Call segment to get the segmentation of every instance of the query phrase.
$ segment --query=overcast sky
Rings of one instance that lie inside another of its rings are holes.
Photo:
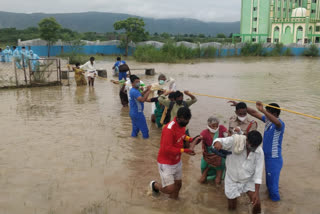
[[[140,16],[156,18],[193,18],[205,21],[240,21],[241,0],[26,0],[0,0],[0,11],[27,13],[39,12],[46,13],[62,13],[83,12],[94,11],[103,12],[126,13]]]

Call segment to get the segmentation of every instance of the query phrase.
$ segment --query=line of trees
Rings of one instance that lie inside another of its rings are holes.
[[[63,27],[52,17],[43,19],[39,22],[38,27],[31,27],[21,30],[14,28],[10,28],[0,29],[0,47],[3,47],[7,45],[16,45],[18,39],[27,40],[39,38],[47,41],[48,49],[48,56],[50,56],[50,46],[60,39],[65,42],[69,42],[72,46],[73,43],[78,44],[80,40],[96,41],[97,40],[103,41],[114,40],[121,40],[121,47],[126,49],[126,53],[128,53],[128,46],[131,41],[134,42],[146,41],[150,40],[162,42],[172,41],[175,42],[184,41],[196,43],[213,42],[231,42],[232,34],[227,37],[225,34],[217,34],[215,37],[202,34],[194,35],[196,34],[180,34],[176,35],[165,33],[158,34],[158,33],[151,34],[145,31],[145,24],[142,18],[130,18],[123,20],[114,23],[115,32],[102,33],[90,32],[80,33]]]

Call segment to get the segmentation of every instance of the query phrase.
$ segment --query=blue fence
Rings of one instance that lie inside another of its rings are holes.
[[[98,54],[109,55],[124,55],[125,53],[125,49],[122,49],[115,45],[93,45],[91,46],[81,46],[79,50],[80,53],[87,55],[94,55]],[[236,48],[226,49],[222,48],[217,50],[216,55],[218,57],[239,56],[241,53],[241,48]],[[57,56],[63,53],[69,53],[74,50],[74,48],[70,46],[51,46],[50,51],[50,56]],[[30,49],[28,50],[33,50],[34,52],[40,56],[47,56],[48,54],[48,47],[46,46],[31,46],[26,48]],[[300,47],[290,47],[290,48],[292,55],[297,56],[301,56],[305,50],[309,49],[308,48]],[[133,55],[135,48],[131,47],[129,49],[129,55]],[[264,53],[265,52],[270,52],[274,49],[272,48],[263,48]],[[284,47],[282,51],[286,51],[287,47]],[[20,46],[19,49],[21,49]],[[319,51],[320,53],[320,48]]]
[[[77,49],[81,54],[90,55],[102,54],[107,55],[124,55],[125,53],[125,49],[120,48],[115,45],[111,45],[105,46],[101,45],[97,45],[95,46],[82,46]],[[50,49],[50,56],[57,56],[62,54],[63,53],[69,53],[73,51],[75,47],[69,46],[51,46]],[[46,46],[31,46],[27,48],[33,51],[40,56],[47,56],[48,54],[48,47]],[[129,48],[129,55],[132,55],[134,51],[134,48],[130,47]]]

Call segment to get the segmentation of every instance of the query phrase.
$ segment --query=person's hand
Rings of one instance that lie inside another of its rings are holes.
[[[265,111],[264,110],[262,102],[258,101],[256,103],[256,108],[261,112]]]
[[[259,194],[260,193],[256,192],[252,195],[252,201],[251,202],[254,207],[256,205],[259,204],[260,200],[259,198]]]
[[[196,145],[200,143],[203,139],[203,136],[199,135],[201,136],[197,136],[197,137],[193,139],[193,142],[196,142]]]
[[[216,141],[214,145],[214,148],[218,150],[218,151],[222,149],[222,145],[221,142],[217,141]]]
[[[162,95],[166,96],[173,92],[172,90],[169,90],[165,91],[166,92]]]
[[[150,85],[149,86],[148,85],[146,89],[147,91],[151,90],[152,86]]]
[[[184,94],[189,96],[190,94],[191,93],[187,90],[183,92],[185,93]]]
[[[191,151],[185,152],[188,154],[192,156],[196,155],[197,154],[193,151],[195,150],[189,149]]]
[[[234,132],[238,133],[242,131],[241,130],[240,127],[236,127],[234,130]]]
[[[235,101],[229,101],[226,103],[231,103],[231,106],[236,106],[238,103]]]

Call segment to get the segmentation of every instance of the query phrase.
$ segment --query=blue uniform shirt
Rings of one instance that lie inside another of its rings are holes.
[[[143,113],[144,107],[144,103],[137,100],[137,98],[142,96],[139,90],[135,88],[132,88],[130,91],[130,101],[129,99],[130,107],[130,115],[134,115],[139,113]]]
[[[113,65],[116,67],[118,67],[123,64],[127,64],[126,63],[123,59],[122,61],[118,61]]]
[[[282,124],[281,128],[277,128],[277,126],[270,121],[266,116],[263,116],[262,119],[266,124],[265,125],[264,135],[263,144],[263,149],[265,156],[265,158],[281,158],[282,156],[282,144],[283,136],[285,128],[285,124],[280,118],[279,120]]]

